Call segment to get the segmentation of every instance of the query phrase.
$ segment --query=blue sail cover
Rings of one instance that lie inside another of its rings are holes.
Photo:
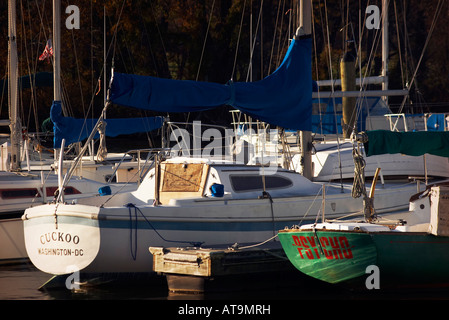
[[[66,139],[66,145],[86,139],[92,131],[98,119],[77,119],[69,117],[63,117],[62,112],[61,101],[53,101],[50,113],[50,117],[53,123],[54,137],[54,148],[60,148],[62,139]],[[163,125],[164,117],[144,117],[141,118],[105,119],[106,124],[106,136],[111,137],[115,137],[122,134],[129,134],[152,131],[159,128]],[[98,132],[95,138],[99,137]]]
[[[260,81],[252,82],[231,82],[223,84],[196,81],[163,79],[154,77],[114,73],[110,93],[110,100],[115,104],[149,110],[165,112],[191,112],[207,110],[225,105],[229,105],[261,121],[287,129],[311,131],[312,95],[311,58],[311,38],[302,38],[293,40],[281,65],[275,72]]]

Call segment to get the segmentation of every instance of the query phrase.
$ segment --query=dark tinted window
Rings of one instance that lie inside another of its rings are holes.
[[[261,175],[231,175],[230,177],[231,185],[234,191],[239,192],[246,191],[259,190],[263,190],[263,180]],[[266,190],[273,189],[285,188],[291,186],[293,182],[289,179],[278,175],[266,175],[265,178],[265,186]]]
[[[20,198],[28,198],[35,197],[38,193],[37,189],[31,188],[27,189],[17,189],[1,190],[1,196],[3,199]]]

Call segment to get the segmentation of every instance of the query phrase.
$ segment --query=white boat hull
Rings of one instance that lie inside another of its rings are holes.
[[[276,235],[278,230],[298,224],[302,221],[315,221],[323,203],[320,197],[302,197],[274,198],[272,203],[267,199],[239,199],[211,198],[179,199],[162,206],[139,206],[101,207],[76,204],[43,205],[27,209],[23,217],[24,223],[26,249],[33,264],[42,271],[53,274],[64,274],[79,270],[89,273],[151,272],[153,267],[152,256],[149,252],[149,247],[162,247],[173,246],[186,247],[191,246],[214,247],[226,245],[256,243],[268,240]],[[408,208],[410,195],[416,192],[416,185],[408,184],[393,189],[377,190],[375,203],[379,203],[378,212],[391,212]],[[360,213],[362,206],[362,199],[353,199],[348,191],[344,193],[327,194],[325,212],[326,218],[335,218],[351,213]],[[76,243],[72,240],[76,237]]]
[[[381,167],[381,175],[385,177],[426,177],[424,176],[443,178],[449,178],[449,159],[442,157],[428,154],[425,158],[422,156],[411,156],[399,154],[386,154],[382,155],[371,156],[365,158],[366,163],[365,172],[365,177],[373,177],[377,168]],[[335,143],[324,143],[316,146],[317,152],[313,156],[314,176],[313,181],[329,181],[343,179],[353,179],[354,175],[354,162],[352,152],[352,145],[347,143],[342,144],[339,151]]]
[[[15,213],[19,213],[19,217],[27,207],[48,202],[54,200],[54,193],[58,188],[58,177],[50,173],[45,173],[43,179],[39,174],[31,173],[17,174],[10,172],[0,172],[0,219],[7,217]],[[66,187],[64,200],[69,201],[75,201],[80,198],[93,197],[99,195],[99,189],[105,186],[109,186],[112,192],[134,191],[137,187],[137,183],[121,184],[109,184],[82,178],[74,177]]]
[[[19,217],[14,219],[7,219],[1,220],[0,227],[0,265],[7,264],[13,264],[28,261],[28,257],[26,251],[24,239],[24,234],[23,221]]]
[[[45,178],[45,185],[43,185],[39,176],[35,174],[28,174],[20,175],[8,172],[0,172],[0,264],[13,263],[18,263],[29,260],[25,247],[23,228],[23,222],[20,217],[26,209],[32,206],[37,206],[50,201],[54,198],[54,191],[59,187],[56,175],[51,175]],[[99,197],[99,188],[108,185],[105,183],[101,183],[85,179],[72,179],[66,190],[72,192],[66,195],[64,199],[69,202],[75,202],[83,198],[101,198],[102,201],[106,201],[108,197]],[[119,192],[132,191],[137,188],[137,184],[110,184],[112,193]]]

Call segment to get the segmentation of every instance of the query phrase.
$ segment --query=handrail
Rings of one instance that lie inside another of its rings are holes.
[[[153,166],[154,160],[151,164],[147,169],[144,174],[142,174],[143,170],[146,166],[149,161],[153,158],[155,154],[166,152],[171,150],[168,148],[148,148],[146,149],[135,149],[129,150],[125,152],[119,163],[115,165],[115,168],[113,172],[109,178],[108,177],[107,183],[111,183],[119,168],[126,158],[130,155],[134,153],[138,154],[137,155],[138,168],[139,176],[139,183],[141,180],[151,168]],[[148,154],[143,164],[141,170],[141,166],[140,159],[141,161],[140,155],[143,152],[148,152]]]

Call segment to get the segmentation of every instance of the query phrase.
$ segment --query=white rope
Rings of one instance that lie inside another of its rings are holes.
[[[352,191],[352,197],[354,198],[358,198],[362,195],[366,195],[365,180],[364,170],[366,165],[366,163],[362,155],[361,156],[355,148],[353,149],[354,169],[354,179]]]

